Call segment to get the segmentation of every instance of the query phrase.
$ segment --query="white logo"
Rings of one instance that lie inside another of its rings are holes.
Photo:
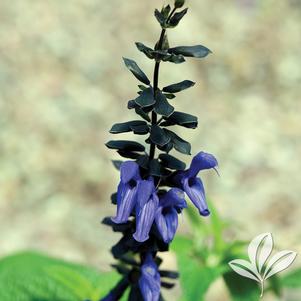
[[[249,278],[256,281],[260,284],[261,289],[261,293],[260,297],[263,297],[265,280],[278,273],[288,268],[294,261],[298,253],[288,250],[281,251],[275,254],[268,260],[272,252],[273,248],[273,238],[271,233],[264,233],[254,238],[251,242],[248,247],[248,251],[249,261],[241,259],[232,260],[229,264],[232,269],[241,276]]]

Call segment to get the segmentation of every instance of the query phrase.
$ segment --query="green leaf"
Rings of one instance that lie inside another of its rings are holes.
[[[176,93],[184,90],[194,86],[195,84],[196,83],[189,80],[184,80],[184,81],[174,84],[168,86],[163,88],[163,92],[172,93]]]
[[[172,250],[176,253],[180,276],[180,281],[183,292],[186,300],[191,300],[204,301],[205,296],[211,284],[219,277],[224,273],[227,267],[223,265],[210,267],[206,266],[196,259],[191,253],[193,244],[194,244],[193,240],[185,238],[186,237],[177,236],[174,241],[171,245]]]
[[[113,125],[110,131],[110,133],[114,134],[128,132],[132,131],[132,127],[139,126],[145,126],[147,125],[145,121],[137,120],[133,120],[135,121],[131,121],[122,123],[118,123]]]
[[[191,154],[191,147],[190,143],[184,140],[177,135],[173,132],[169,130],[165,129],[163,130],[166,131],[170,137],[174,148],[181,153],[189,155]]]
[[[301,269],[297,269],[292,272],[287,274],[281,278],[280,279],[281,283],[284,287],[295,288],[301,288]]]
[[[170,27],[174,27],[178,25],[180,21],[186,14],[188,10],[188,8],[187,8],[183,10],[177,13],[176,13],[173,15],[168,23],[169,28]]]
[[[150,117],[149,117],[148,113],[145,112],[142,108],[139,107],[135,108],[135,110],[136,114],[140,115],[142,118],[149,122],[151,121]]]
[[[173,113],[174,109],[174,107],[170,105],[166,98],[166,97],[161,91],[157,91],[156,96],[156,103],[154,109],[157,114],[167,117],[171,115]]]
[[[149,131],[149,126],[146,124],[141,125],[143,124],[139,125],[133,125],[131,126],[131,130],[132,130],[134,134],[140,135],[144,135],[148,133]]]
[[[159,157],[162,163],[162,165],[170,169],[177,170],[185,170],[186,164],[180,160],[168,154],[160,154]]]
[[[139,106],[143,108],[146,107],[150,106],[154,104],[155,104],[155,100],[153,90],[152,88],[148,88],[144,90],[143,90],[139,96],[135,99],[135,101]]]
[[[168,153],[172,150],[173,146],[173,144],[174,143],[170,142],[165,145],[161,147],[162,146],[157,145],[157,148],[160,149],[160,150],[165,152]]]
[[[133,74],[136,78],[145,84],[148,85],[151,83],[145,74],[139,67],[135,61],[130,59],[124,58],[123,59],[126,66]]]
[[[119,150],[117,151],[119,155],[125,158],[133,159],[137,159],[137,158],[142,155],[139,153],[134,152],[134,151],[123,150]]]
[[[186,57],[204,58],[205,57],[209,54],[213,52],[206,47],[201,45],[197,45],[195,46],[182,46],[171,48],[169,50],[170,53],[173,53],[177,55],[182,55]]]
[[[166,20],[163,14],[156,9],[155,10],[154,14],[157,20],[163,29],[165,26],[165,20]]]
[[[149,162],[149,174],[152,176],[160,176],[162,175],[161,166],[158,160],[159,159],[154,159]]]
[[[171,139],[169,135],[167,135],[165,131],[157,125],[152,125],[150,135],[150,140],[157,145],[162,146],[166,145]]]
[[[224,275],[224,280],[229,291],[232,297],[231,301],[242,301],[240,300],[249,301],[257,301],[259,300],[260,292],[259,285],[258,287],[257,283],[249,279],[242,277],[234,272],[230,271]]]
[[[137,142],[133,141],[123,140],[112,140],[108,142],[107,141],[106,146],[111,149],[115,149],[125,151],[144,151],[145,149],[145,147],[141,144]]]
[[[0,301],[80,301],[90,299],[91,301],[98,300],[106,295],[118,280],[119,276],[115,274],[111,273],[102,274],[93,269],[52,258],[33,252],[26,252],[6,257],[0,260]]]
[[[148,58],[153,59],[154,57],[153,53],[153,49],[150,49],[152,48],[146,46],[142,43],[141,42],[137,42],[135,43],[137,48],[138,48],[138,50],[145,54]]]
[[[165,6],[164,6],[161,11],[161,14],[165,17],[163,18],[167,19],[171,10],[171,6],[169,4]]]
[[[179,64],[185,62],[185,59],[183,55],[178,55],[171,53],[173,54],[171,54],[164,60],[170,62],[177,64]]]
[[[160,124],[163,126],[179,125],[188,128],[192,128],[192,129],[196,128],[198,124],[198,120],[197,117],[186,113],[176,111],[163,122]]]
[[[164,94],[167,99],[173,99],[177,97],[173,94],[166,94],[168,93]]]

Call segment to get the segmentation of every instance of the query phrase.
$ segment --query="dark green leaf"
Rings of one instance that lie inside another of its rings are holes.
[[[139,84],[138,86],[140,90],[144,90],[148,88],[149,87]]]
[[[136,78],[145,84],[148,85],[151,83],[145,74],[139,67],[136,62],[130,59],[124,58],[123,59],[126,66],[133,74]]]
[[[147,134],[149,131],[149,126],[146,124],[142,124],[144,125],[133,125],[132,124],[131,129],[134,133],[134,134],[143,135]]]
[[[169,27],[173,27],[177,26],[180,21],[185,15],[187,13],[188,9],[187,8],[185,9],[180,12],[176,13],[173,15],[168,23]]]
[[[163,18],[167,19],[171,10],[171,8],[169,4],[168,5],[163,7],[161,11],[161,14],[165,17]]]
[[[144,151],[145,149],[145,147],[141,144],[137,142],[133,141],[123,140],[112,140],[108,142],[107,141],[106,146],[111,149],[115,149],[123,151]]]
[[[120,167],[123,162],[124,161],[118,160],[112,160],[112,162],[114,166],[117,170],[120,170]]]
[[[129,132],[133,130],[133,127],[142,126],[147,126],[146,122],[145,121],[137,120],[133,120],[135,121],[131,121],[122,123],[118,123],[113,125],[110,131],[110,133],[115,134],[120,133]]]
[[[166,152],[166,153],[170,152],[173,147],[173,143],[171,142],[167,143],[166,145],[162,146],[162,147],[158,145],[157,147],[162,151]]]
[[[165,96],[161,91],[157,91],[156,96],[156,103],[154,109],[157,114],[167,117],[171,115],[173,113],[174,109],[174,107],[169,104]]]
[[[185,4],[185,0],[175,0],[175,6],[176,8],[180,8]]]
[[[150,140],[157,145],[162,146],[166,145],[171,139],[162,128],[161,128],[157,125],[152,125],[150,135]]]
[[[171,62],[177,64],[179,64],[185,62],[185,59],[183,55],[177,55],[172,53],[172,54],[165,59],[165,61]]]
[[[157,20],[161,26],[161,27],[165,27],[165,19],[163,14],[156,9],[154,14]]]
[[[135,102],[141,107],[147,107],[153,105],[155,102],[154,94],[153,93],[153,89],[151,88],[147,88],[147,89],[142,91],[140,95],[135,99]]]
[[[136,159],[142,154],[138,153],[132,151],[124,150],[119,150],[117,151],[119,155],[125,158],[134,159]]]
[[[171,56],[172,55],[168,53],[167,50],[155,50],[153,53],[154,57],[156,61],[168,61],[170,58]]]
[[[165,129],[163,130],[167,132],[170,137],[173,144],[173,147],[178,151],[184,154],[190,155],[191,153],[191,147],[190,143],[184,140],[177,135],[173,132],[169,130]]]
[[[163,122],[160,124],[163,126],[168,126],[177,124],[178,125],[188,128],[196,128],[198,124],[198,120],[197,117],[186,113],[176,111]]]
[[[140,115],[142,118],[149,122],[151,121],[150,116],[149,118],[148,113],[145,112],[142,108],[139,107],[135,108],[135,110],[136,114]]]
[[[206,47],[201,45],[197,45],[195,46],[182,46],[171,48],[169,50],[170,53],[173,53],[177,55],[182,55],[186,57],[204,58],[205,57],[212,52]]]
[[[167,93],[164,94],[167,99],[174,99],[176,96],[173,94],[165,94]]]
[[[174,84],[168,86],[163,88],[163,92],[172,93],[176,93],[189,88],[195,85],[195,83],[189,80],[184,80],[184,81]]]
[[[158,160],[159,159],[154,159],[149,162],[149,174],[153,176],[160,176],[162,175],[161,166]]]
[[[133,109],[139,106],[135,103],[135,100],[129,100],[127,106],[128,109]]]
[[[138,50],[145,54],[148,58],[153,59],[154,57],[153,53],[153,49],[150,49],[152,48],[145,46],[143,43],[137,42],[135,43],[137,48],[138,48]]]
[[[169,278],[172,279],[177,279],[179,277],[179,273],[175,271],[164,270],[160,270],[160,276],[163,277]]]
[[[186,164],[180,160],[168,154],[160,154],[159,157],[162,163],[165,167],[175,170],[185,170]]]
[[[149,156],[147,155],[141,155],[136,161],[137,164],[141,167],[145,169],[149,168],[148,167],[149,160]]]

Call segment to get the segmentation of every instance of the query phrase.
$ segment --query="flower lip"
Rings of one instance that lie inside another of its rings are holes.
[[[208,209],[204,209],[206,210],[199,211],[202,216],[209,216],[210,215],[210,211]]]

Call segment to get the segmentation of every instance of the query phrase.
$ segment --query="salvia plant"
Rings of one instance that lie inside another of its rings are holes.
[[[112,195],[112,202],[117,205],[117,211],[115,217],[106,217],[102,222],[111,227],[113,231],[122,233],[122,237],[117,244],[112,247],[111,251],[118,264],[113,265],[122,278],[102,300],[118,300],[128,291],[128,300],[133,301],[137,300],[154,301],[163,300],[161,288],[171,289],[174,285],[173,280],[178,277],[178,273],[174,271],[161,270],[160,265],[162,261],[157,253],[169,251],[169,246],[175,235],[178,225],[178,216],[187,205],[185,198],[185,193],[198,210],[201,216],[206,216],[210,214],[205,198],[205,193],[202,181],[197,177],[199,172],[206,169],[215,169],[218,163],[214,156],[204,152],[200,152],[193,157],[190,167],[186,169],[185,163],[169,153],[174,150],[186,155],[191,155],[191,145],[172,130],[169,126],[180,126],[194,130],[198,124],[198,118],[185,112],[176,111],[172,104],[177,93],[195,85],[194,81],[186,80],[160,88],[159,83],[159,71],[161,63],[166,62],[178,64],[185,62],[186,58],[204,58],[212,52],[203,45],[170,47],[167,35],[167,29],[175,28],[187,13],[187,8],[183,9],[186,0],[175,0],[173,9],[170,5],[165,5],[160,11],[156,9],[154,14],[161,27],[161,34],[153,49],[139,42],[135,43],[137,47],[148,59],[154,60],[154,70],[152,83],[135,61],[124,57],[124,64],[139,82],[139,90],[135,99],[128,101],[127,108],[135,111],[139,118],[131,121],[114,124],[109,132],[113,134],[132,132],[137,135],[145,135],[147,147],[135,141],[121,140],[110,140],[106,145],[109,149],[117,150],[118,154],[128,160],[112,162],[120,171],[120,182],[116,193]]]

